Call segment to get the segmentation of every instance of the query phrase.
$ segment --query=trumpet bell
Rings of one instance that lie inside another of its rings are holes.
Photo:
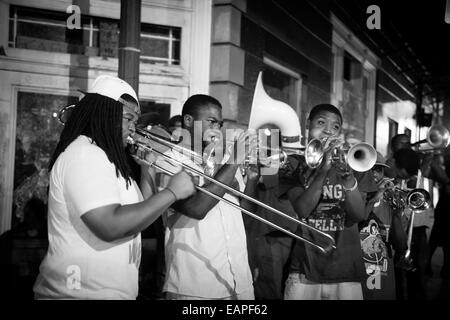
[[[427,142],[434,148],[444,148],[448,146],[450,142],[450,133],[446,127],[442,125],[435,125],[429,128],[427,135]]]
[[[310,168],[316,168],[321,164],[323,157],[324,153],[323,144],[320,139],[312,139],[307,145],[307,146],[304,152],[304,155],[306,163]]]
[[[354,170],[360,172],[364,172],[369,170],[376,164],[377,154],[375,148],[369,144],[362,142],[364,143],[359,143],[351,147],[348,152],[347,157],[347,161],[349,166]]]
[[[412,190],[408,193],[407,198],[406,200],[409,207],[413,210],[418,210],[416,211],[425,210],[431,208],[432,204],[431,197],[429,193],[424,189],[417,188]]]

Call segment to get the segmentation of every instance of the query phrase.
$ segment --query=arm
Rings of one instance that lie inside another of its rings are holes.
[[[143,194],[147,199],[141,202],[125,205],[120,205],[120,193],[117,183],[117,177],[111,167],[105,166],[104,156],[100,154],[95,154],[88,156],[82,154],[72,162],[65,175],[65,186],[68,199],[80,214],[81,219],[96,236],[105,241],[113,241],[133,235],[145,229],[153,222],[178,198],[186,198],[196,191],[191,178],[187,173],[183,171],[175,175],[170,179],[167,189],[151,196],[152,191],[150,186],[151,176],[147,166],[141,168]],[[129,188],[133,188],[132,184]]]
[[[430,166],[431,176],[430,178],[444,185],[450,183],[450,180],[445,171],[443,167],[437,162],[439,161],[432,161]],[[423,174],[425,176],[426,176],[424,172]]]
[[[83,221],[96,236],[103,240],[108,242],[134,235],[148,227],[152,223],[166,210],[173,204],[176,199],[173,193],[166,189],[143,201],[135,204],[126,205],[114,204],[97,208],[84,213],[81,217]]]
[[[202,192],[198,192],[193,196],[185,200],[177,201],[173,206],[174,209],[183,214],[189,217],[200,220],[204,218],[206,215],[219,201]],[[235,164],[224,164],[213,177],[215,179],[227,185],[231,185],[236,173],[238,166]],[[212,182],[209,182],[201,187],[221,197],[226,193],[225,189]]]
[[[322,194],[322,187],[328,172],[327,170],[323,170],[318,172],[313,179],[308,189],[299,186],[295,187],[288,191],[288,196],[291,203],[294,209],[300,218],[307,218],[318,204]]]
[[[368,216],[368,212],[365,209],[365,204],[362,196],[359,190],[356,188],[350,191],[346,190],[345,208],[347,213],[346,224],[349,225],[365,220]],[[343,183],[345,189],[349,189],[353,186],[355,182],[349,186],[349,184],[347,181]]]
[[[391,178],[397,178],[397,169],[395,164],[395,160],[391,157],[386,160],[386,164],[390,167],[386,167],[384,170],[385,176]]]
[[[155,171],[153,167],[141,167],[140,189],[144,199],[147,199],[158,190],[155,189],[154,179],[155,177]]]
[[[403,227],[401,220],[401,211],[396,209],[393,213],[391,224],[390,235],[389,234],[390,241],[395,251],[400,253],[400,255],[404,255],[403,254],[407,249],[407,235]]]
[[[255,166],[251,165],[246,169],[247,181],[246,186],[244,192],[247,195],[255,199],[256,199],[256,193],[259,176],[258,168]],[[248,210],[252,212],[256,212],[258,207],[255,203],[242,198],[240,203],[243,208]]]
[[[236,174],[236,171],[241,163],[247,158],[248,153],[242,152],[237,152],[244,150],[250,151],[250,147],[245,147],[245,143],[248,143],[249,134],[245,133],[240,136],[236,142],[231,152],[229,159],[216,173],[213,178],[229,186],[231,185]],[[196,195],[185,200],[176,202],[173,206],[174,209],[183,214],[189,217],[200,220],[204,218],[206,214],[220,201],[202,192],[198,192]],[[207,182],[201,187],[221,197],[226,193],[225,189],[212,182]]]
[[[346,164],[340,163],[334,166],[343,188],[345,193],[345,201],[344,205],[346,213],[345,225],[350,226],[353,224],[367,219],[369,212],[366,211],[366,204],[361,193],[358,188],[358,182],[356,178],[353,173],[353,170]]]

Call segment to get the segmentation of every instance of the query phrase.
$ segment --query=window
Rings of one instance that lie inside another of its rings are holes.
[[[375,122],[375,98],[376,76],[376,68],[379,60],[341,21],[332,14],[331,19],[333,26],[332,38],[333,66],[333,75],[331,103],[339,107],[342,113],[344,120],[343,128],[345,133],[355,137],[356,140],[363,141],[373,144],[375,136],[374,126]]]
[[[167,27],[146,24],[142,24],[141,29],[141,59],[155,62],[164,63],[170,65],[180,65],[180,48],[181,28]]]
[[[279,100],[284,102],[291,106],[295,107],[297,103],[296,99],[297,89],[296,87],[297,83],[297,79],[272,67],[265,65],[264,68],[264,86],[267,92],[271,98]]]
[[[286,103],[294,109],[301,120],[302,137],[305,137],[305,128],[302,111],[300,107],[302,83],[302,77],[296,72],[276,62],[269,58],[264,57],[264,61],[263,78],[264,88],[269,96],[274,99],[279,100]]]
[[[58,141],[63,127],[53,115],[56,112],[63,106],[75,103],[79,100],[76,97],[18,91],[15,155],[14,173],[12,226],[19,222],[23,217],[24,210],[30,199],[38,199],[44,203],[47,203],[47,191],[49,175],[47,170],[49,162]]]
[[[167,127],[170,114],[170,104],[157,102],[155,101],[147,100],[145,101],[140,101],[141,111],[141,115],[137,124],[143,126],[151,125],[160,124]]]
[[[358,82],[358,81],[362,76],[362,64],[351,55],[351,54],[346,51],[344,51],[343,72],[343,79],[351,85],[353,86],[357,86]]]
[[[411,133],[412,133],[410,129],[406,127],[404,129],[404,133],[410,137],[411,139]]]
[[[9,23],[9,46],[18,48],[87,55],[91,56],[118,57],[119,31],[119,21],[111,19],[81,15],[81,29],[68,29],[66,24],[69,14],[62,12],[21,7],[11,5]],[[168,26],[163,26],[141,23],[141,59],[146,62],[170,65],[180,65],[181,28]]]
[[[398,132],[398,122],[397,122],[393,120],[388,118],[389,126],[389,146],[388,150],[391,150],[391,141],[392,137],[394,137]]]

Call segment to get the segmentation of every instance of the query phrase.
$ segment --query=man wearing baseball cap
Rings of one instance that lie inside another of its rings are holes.
[[[59,142],[50,161],[49,169],[48,230],[49,246],[47,254],[40,266],[40,273],[34,286],[35,298],[40,299],[136,299],[138,292],[138,271],[141,253],[140,232],[151,224],[172,204],[177,200],[189,197],[196,191],[189,175],[182,171],[174,176],[164,190],[152,195],[148,167],[141,161],[141,182],[139,188],[132,175],[126,152],[127,139],[132,138],[135,132],[135,127],[140,111],[138,98],[132,87],[120,78],[102,74],[96,79],[88,92],[84,92],[85,96],[74,106],[61,134]],[[146,160],[151,161],[151,154]]]

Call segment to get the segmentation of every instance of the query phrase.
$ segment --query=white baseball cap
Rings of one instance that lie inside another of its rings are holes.
[[[108,75],[101,75],[97,77],[87,93],[95,93],[105,96],[118,101],[122,102],[120,98],[123,94],[127,94],[137,101],[138,107],[140,107],[136,92],[127,82],[120,78]],[[82,91],[80,92],[86,93]]]

